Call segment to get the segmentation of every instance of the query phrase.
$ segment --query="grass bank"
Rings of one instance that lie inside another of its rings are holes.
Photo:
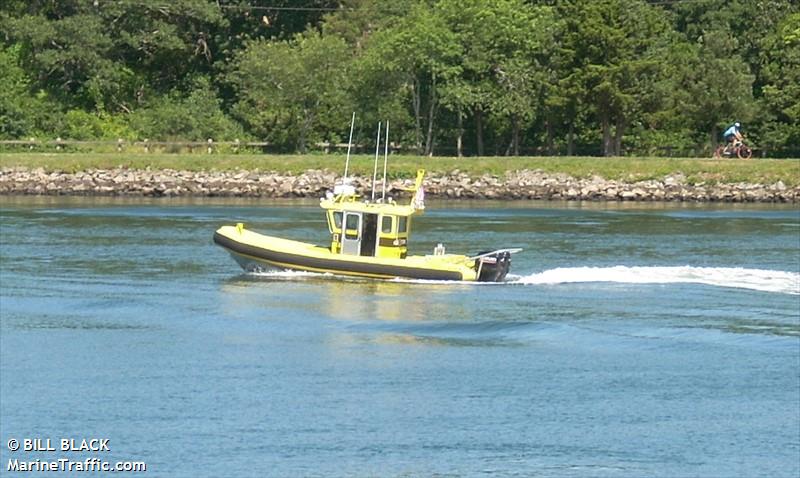
[[[626,182],[663,178],[668,175],[683,174],[690,184],[705,183],[737,183],[742,182],[768,184],[782,181],[789,187],[800,185],[800,159],[761,159],[743,160],[733,159],[717,160],[698,158],[651,158],[631,157],[613,158],[591,157],[482,157],[470,158],[399,156],[390,156],[389,161],[389,177],[413,177],[417,168],[424,168],[433,173],[447,173],[457,169],[474,176],[485,174],[503,175],[507,171],[527,169],[534,170],[538,169],[548,173],[564,173],[579,179],[595,176]],[[283,173],[299,173],[309,169],[327,169],[342,174],[346,156],[338,154],[318,155],[207,154],[84,153],[0,153],[0,168],[14,167],[43,168],[48,171],[74,172],[89,169],[108,169],[120,167],[135,169],[168,169],[198,171],[256,170]],[[372,176],[374,157],[365,155],[351,156],[350,171],[354,174]]]

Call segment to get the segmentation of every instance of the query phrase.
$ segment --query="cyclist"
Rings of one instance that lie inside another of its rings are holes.
[[[727,153],[730,147],[736,144],[736,141],[740,142],[744,141],[741,132],[741,124],[737,121],[726,130],[723,134],[724,139],[726,143],[724,150]]]

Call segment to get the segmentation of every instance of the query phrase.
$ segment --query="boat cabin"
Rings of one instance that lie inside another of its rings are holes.
[[[359,201],[353,187],[348,185],[340,185],[328,197],[321,200],[320,205],[326,212],[326,217],[331,238],[331,252],[338,254],[386,258],[405,258],[407,254],[407,246],[411,230],[412,216],[423,211],[424,207],[419,194],[424,171],[419,171],[415,187],[409,190],[415,193],[414,198],[409,205],[398,204],[391,199],[374,202]]]

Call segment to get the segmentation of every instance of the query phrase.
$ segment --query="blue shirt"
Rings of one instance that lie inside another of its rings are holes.
[[[738,132],[739,134],[739,129],[734,125],[733,125],[727,129],[723,134],[724,137],[731,136],[735,136]]]

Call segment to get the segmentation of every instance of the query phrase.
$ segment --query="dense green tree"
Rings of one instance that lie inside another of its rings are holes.
[[[690,74],[684,80],[683,86],[690,95],[690,102],[687,106],[689,116],[697,130],[707,132],[709,140],[712,145],[719,140],[720,127],[726,123],[731,123],[736,120],[745,121],[751,118],[753,104],[752,88],[754,77],[751,73],[748,66],[739,55],[729,53],[736,49],[737,41],[728,31],[710,30],[697,40],[697,55],[689,70]]]
[[[136,140],[136,133],[129,125],[129,120],[121,115],[113,115],[103,112],[88,112],[78,109],[74,109],[66,112],[56,131],[58,137],[70,140],[116,140],[120,139],[131,140]]]
[[[764,108],[766,95],[779,63],[777,57],[783,55],[784,48],[776,43],[780,24],[790,13],[800,11],[797,3],[781,0],[699,0],[695,2],[680,2],[675,5],[676,27],[697,49],[697,56],[692,63],[691,72],[681,85],[693,94],[687,112],[692,128],[705,136],[712,145],[718,141],[721,128],[737,119],[744,121],[746,129],[754,138],[775,136],[765,135],[766,130],[781,130],[785,123]],[[769,117],[776,118],[778,122],[770,122]]]
[[[1,14],[0,23],[8,42],[22,45],[21,55],[22,63],[35,80],[35,87],[50,91],[66,106],[103,111],[132,111],[149,93],[169,91],[182,85],[196,72],[208,72],[215,53],[209,38],[209,28],[224,22],[218,7],[204,0],[176,0],[167,3],[66,0],[58,2],[32,2],[26,6],[11,6],[10,11],[18,15]]]
[[[339,126],[343,111],[351,110],[347,94],[348,69],[351,62],[351,53],[342,39],[331,35],[323,35],[312,31],[287,41],[276,42],[261,40],[251,42],[232,62],[229,78],[240,98],[235,106],[236,115],[258,136],[284,146],[291,145],[301,152],[305,152],[310,142],[331,138],[329,133]]]
[[[0,45],[0,106],[0,139],[17,139],[52,134],[57,128],[61,118],[58,104],[53,101],[44,91],[32,92],[32,81],[29,76],[19,63],[19,45],[6,49]]]
[[[483,1],[444,0],[437,4],[436,13],[442,16],[449,31],[453,33],[461,51],[460,68],[442,87],[442,102],[449,109],[454,112],[457,120],[456,150],[458,155],[463,154],[464,116],[473,116],[475,125],[476,150],[479,155],[484,155],[484,124],[486,115],[493,107],[500,116],[509,116],[508,103],[503,103],[502,88],[514,93],[520,93],[532,83],[518,77],[524,68],[532,63],[532,48],[519,49],[514,47],[514,43],[528,47],[527,38],[530,34],[531,26],[523,20],[530,8],[521,2],[509,1],[488,2]],[[505,68],[499,65],[505,61]]]
[[[228,62],[251,41],[259,39],[289,39],[311,27],[322,27],[322,20],[325,15],[336,10],[339,0],[227,0],[218,4],[224,21],[212,23],[209,27],[210,43],[214,51],[213,61],[215,73],[222,73],[218,77],[223,78]],[[218,88],[226,105],[230,106],[236,98],[228,82],[220,80],[213,85]]]
[[[441,103],[441,85],[445,84],[460,72],[461,49],[456,37],[441,17],[433,12],[424,4],[417,4],[412,7],[409,13],[395,24],[371,36],[360,61],[360,68],[367,77],[383,77],[381,83],[386,90],[375,92],[375,101],[380,103],[384,97],[393,103],[399,97],[408,98],[412,111],[415,145],[420,154],[429,155],[433,153],[433,143],[438,110]]]
[[[627,128],[636,121],[645,109],[652,106],[654,87],[662,75],[669,26],[662,11],[639,0],[600,0],[593,2],[576,2],[570,12],[566,27],[571,30],[572,48],[578,56],[579,64],[577,71],[572,71],[572,78],[583,85],[582,92],[586,96],[585,105],[592,107],[598,121],[602,137],[601,152],[605,155],[621,154],[623,137]]]
[[[567,0],[554,3],[557,24],[554,24],[555,30],[553,41],[550,47],[551,55],[550,60],[547,64],[548,69],[547,90],[544,99],[546,139],[552,155],[556,127],[565,135],[566,155],[574,155],[576,128],[584,124],[589,112],[588,106],[590,99],[582,79],[584,69],[583,60],[585,45],[580,33],[580,23],[577,19],[581,1]]]
[[[225,12],[231,26],[228,30],[237,30],[249,39],[254,39],[262,35],[250,35],[254,19],[258,26],[259,30],[268,33],[267,37],[272,37],[282,39],[289,39],[300,33],[304,32],[309,26],[315,27],[321,24],[323,18],[328,12],[335,11],[339,6],[340,0],[235,0],[223,2],[222,8]],[[246,28],[236,28],[238,24]]]
[[[764,81],[762,103],[762,140],[764,148],[787,148],[789,154],[798,155],[800,150],[800,13],[793,13],[780,24],[772,38],[765,43],[768,49],[766,53],[767,61],[763,73]]]
[[[445,0],[438,3],[435,12],[443,17],[462,54],[459,66],[443,85],[443,102],[456,113],[459,123],[458,128],[457,151],[461,150],[462,118],[466,112],[472,112],[477,118],[478,153],[482,155],[482,121],[484,113],[488,112],[506,120],[511,131],[511,140],[507,151],[519,154],[522,131],[536,114],[546,79],[545,65],[549,59],[548,48],[553,38],[554,16],[549,8],[533,7],[519,0],[481,1]]]
[[[147,104],[130,115],[130,126],[143,138],[154,140],[181,140],[204,141],[209,139],[230,141],[245,136],[242,127],[223,112],[221,108],[221,102],[214,92],[208,79],[200,77],[195,80],[189,93],[176,90],[168,94],[150,99]]]
[[[340,9],[327,14],[320,26],[324,34],[338,36],[345,40],[350,47],[357,53],[361,52],[372,35],[377,32],[390,27],[395,23],[405,17],[421,0],[396,0],[389,2],[382,0],[342,0]]]
[[[221,139],[250,136],[269,140],[287,150],[305,151],[316,141],[346,139],[350,112],[357,111],[357,143],[372,143],[375,122],[389,120],[392,140],[424,154],[452,150],[456,155],[519,154],[536,149],[569,154],[691,154],[718,141],[721,128],[738,119],[762,153],[789,155],[800,154],[800,4],[783,0],[396,0],[175,0],[168,2],[106,0],[4,0],[0,10],[0,138],[53,137],[80,139]]]
[[[25,72],[18,64],[18,55],[14,48],[9,50],[0,47],[0,82],[3,86],[0,90],[0,138],[19,138],[27,135],[33,130],[30,116],[26,111],[30,103],[28,95],[29,81]]]

